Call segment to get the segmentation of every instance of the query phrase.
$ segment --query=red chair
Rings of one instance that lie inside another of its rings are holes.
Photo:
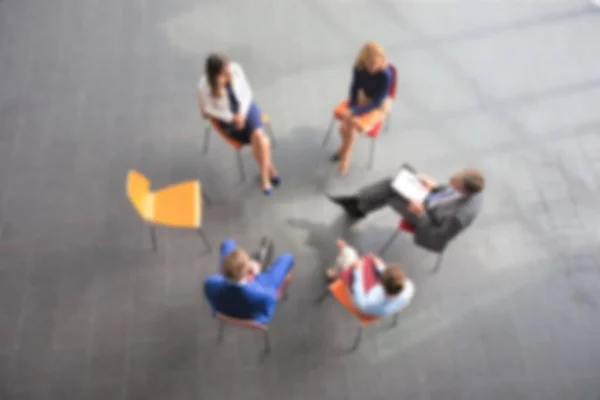
[[[218,344],[222,343],[226,323],[227,324],[254,330],[263,332],[264,346],[263,354],[268,354],[271,349],[268,325],[259,323],[252,320],[240,319],[232,317],[219,313],[215,313],[214,316],[219,321],[218,334]],[[293,276],[293,269],[287,275],[277,293],[278,297],[285,301],[288,297],[287,288]]]
[[[396,239],[400,232],[404,232],[412,235],[416,232],[416,227],[412,223],[407,220],[403,218],[400,221],[396,230],[390,237],[379,251],[378,254],[382,255],[386,252],[389,247]],[[437,258],[434,266],[433,273],[438,272],[442,262],[444,251],[440,251],[442,252],[437,253]]]
[[[370,170],[373,166],[373,162],[375,149],[375,141],[382,130],[386,131],[389,129],[390,119],[389,112],[384,121],[383,119],[375,123],[366,134],[371,140],[371,143],[369,155],[368,167]],[[321,147],[325,147],[329,140],[336,124],[340,119],[336,112],[340,106],[347,104],[348,100],[346,100],[337,106],[333,113],[333,115]],[[392,83],[388,93],[388,97],[393,100],[396,98],[397,90],[397,68],[392,64],[388,64],[392,73]]]
[[[217,133],[224,139],[226,143],[236,151],[237,163],[241,181],[245,181],[245,172],[241,154],[244,144],[241,143],[229,137],[221,128],[219,124],[215,119],[209,118],[210,125],[205,130],[205,134],[203,148],[203,153],[207,153],[209,149],[211,127]],[[261,114],[261,118],[263,123],[266,134],[270,138],[273,148],[277,147],[270,121],[269,116],[265,114]]]

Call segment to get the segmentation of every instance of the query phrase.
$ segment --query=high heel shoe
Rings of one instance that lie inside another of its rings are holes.
[[[273,188],[271,187],[267,188],[263,188],[263,192],[265,196],[271,196],[273,193]]]
[[[273,186],[277,187],[281,184],[281,180],[279,176],[275,176],[271,178],[270,179],[270,180]]]

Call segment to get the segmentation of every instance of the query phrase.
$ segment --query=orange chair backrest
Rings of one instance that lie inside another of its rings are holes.
[[[397,69],[394,65],[390,63],[389,66],[390,70],[392,74],[392,82],[390,86],[389,93],[389,97],[393,99],[397,98],[396,97],[397,89]]]
[[[210,121],[211,125],[212,125],[214,130],[232,147],[237,150],[241,149],[244,145],[244,144],[237,141],[231,138],[222,130],[220,125],[219,124],[215,119],[211,118]]]
[[[266,331],[268,328],[266,325],[250,320],[233,318],[219,313],[215,313],[216,318],[224,322],[234,325],[251,329]]]
[[[354,317],[358,319],[363,326],[379,321],[382,317],[371,316],[363,314],[357,307],[353,304],[350,292],[348,288],[342,280],[338,279],[329,286],[329,289],[332,294],[342,306],[348,310]]]
[[[129,170],[126,181],[126,188],[127,196],[138,213],[145,220],[150,220],[152,217],[152,203],[151,182],[142,174],[135,170]]]

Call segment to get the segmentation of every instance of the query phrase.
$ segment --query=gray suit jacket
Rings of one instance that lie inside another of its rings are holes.
[[[414,243],[436,253],[444,250],[448,243],[473,222],[480,210],[482,203],[482,194],[452,199],[443,202],[428,210],[426,214],[418,217],[408,211],[408,203],[391,188],[391,178],[381,180],[361,189],[358,195],[359,207],[366,212],[372,212],[386,205],[390,206],[405,218],[416,226],[414,237]]]
[[[428,210],[426,214],[416,219],[416,230],[414,236],[414,242],[418,245],[432,251],[439,252],[443,251],[449,242],[472,223],[481,209],[482,203],[482,193],[478,194],[454,199],[442,203]]]

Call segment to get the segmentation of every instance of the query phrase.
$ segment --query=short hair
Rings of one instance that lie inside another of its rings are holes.
[[[385,293],[391,296],[398,295],[403,289],[405,284],[406,278],[404,271],[397,265],[388,265],[383,272],[381,276],[381,283],[384,289]]]
[[[362,70],[366,68],[366,64],[368,60],[377,55],[383,57],[387,61],[387,57],[381,45],[375,42],[371,41],[363,45],[356,59],[355,64],[355,68]]]
[[[244,250],[239,248],[230,252],[223,260],[221,264],[221,269],[224,276],[228,279],[234,281],[241,281],[244,277],[246,272],[246,268],[249,258],[248,253]]]
[[[468,194],[476,194],[480,192],[484,189],[485,185],[485,178],[482,172],[476,169],[472,168],[464,168],[456,173],[455,177],[460,180],[463,190]]]

